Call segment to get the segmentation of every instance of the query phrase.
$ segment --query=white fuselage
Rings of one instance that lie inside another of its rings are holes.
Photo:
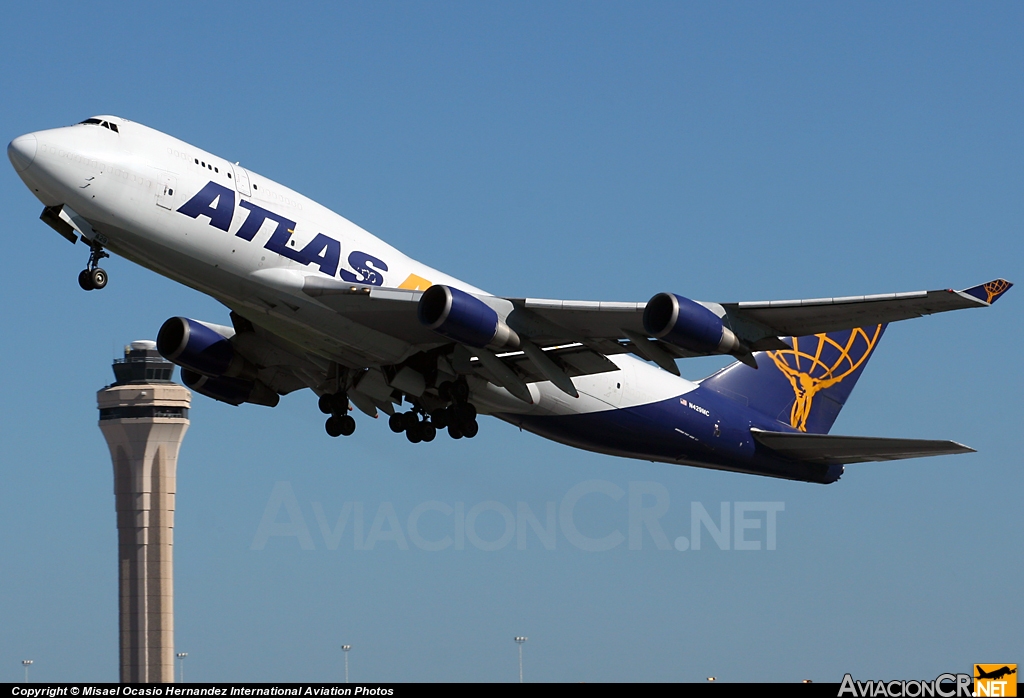
[[[302,291],[305,276],[328,276],[355,283],[423,290],[433,284],[446,284],[477,295],[485,292],[411,258],[346,219],[297,192],[192,145],[142,125],[114,117],[97,117],[117,126],[117,132],[97,124],[73,126],[37,132],[15,139],[9,151],[21,178],[46,206],[66,205],[89,225],[78,230],[121,256],[260,318],[260,324],[309,352],[353,368],[399,363],[416,350],[412,345],[346,319]],[[547,382],[530,384],[533,406],[513,397],[504,390],[482,381],[474,385],[474,399],[485,411],[537,415],[565,415],[598,412],[657,402],[692,391],[696,385],[627,355],[609,357],[621,370],[572,379],[581,397],[571,398]],[[212,226],[219,200],[210,201],[209,215],[185,216],[178,210],[209,185],[232,193],[234,205]],[[286,255],[312,244],[318,236],[325,236],[341,245],[336,271],[326,250],[319,263],[303,263]],[[254,209],[272,213],[247,241],[238,234]],[[285,254],[269,249],[281,219],[295,224],[288,227]]]

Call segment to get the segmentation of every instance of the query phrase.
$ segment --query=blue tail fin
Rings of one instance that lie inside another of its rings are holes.
[[[702,381],[701,385],[747,405],[761,413],[802,432],[827,434],[854,387],[886,327],[881,325],[786,339],[791,349],[759,352],[754,355],[758,370],[737,362]]]

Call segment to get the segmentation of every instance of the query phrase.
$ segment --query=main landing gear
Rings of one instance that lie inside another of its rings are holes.
[[[349,401],[345,393],[322,394],[317,404],[322,413],[332,415],[326,420],[325,429],[330,437],[348,436],[354,433],[356,426],[354,418],[348,414],[349,408]]]
[[[103,289],[107,284],[108,278],[107,272],[98,266],[100,260],[109,256],[98,242],[94,241],[90,243],[90,255],[87,268],[81,271],[78,277],[78,282],[81,288],[86,291]]]
[[[396,413],[389,418],[389,426],[394,433],[404,433],[411,443],[430,442],[435,438],[438,429],[447,428],[452,439],[473,438],[479,432],[476,407],[468,401],[468,386],[462,381],[454,383],[447,381],[438,386],[439,395],[444,399],[451,400],[451,405],[433,410],[428,416],[422,408],[417,407],[407,413]]]

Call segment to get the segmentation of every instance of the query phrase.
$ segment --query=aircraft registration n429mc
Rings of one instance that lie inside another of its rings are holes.
[[[181,369],[183,382],[194,391],[225,403],[276,406],[281,395],[309,387],[317,396],[331,437],[354,433],[353,407],[372,417],[385,412],[390,429],[415,442],[431,442],[442,428],[454,439],[475,437],[479,415],[491,415],[555,441],[604,454],[820,483],[835,482],[849,463],[970,452],[970,448],[951,441],[836,436],[828,433],[890,322],[951,310],[991,306],[1012,284],[1000,279],[961,291],[945,290],[809,300],[728,303],[700,302],[672,293],[659,293],[647,302],[585,302],[495,296],[412,259],[342,217],[286,187],[171,136],[115,116],[95,116],[75,125],[18,136],[8,145],[8,155],[19,176],[44,206],[41,219],[73,244],[81,237],[90,255],[78,281],[84,290],[103,289],[108,277],[99,264],[109,251],[220,300],[229,310],[230,326],[175,316],[158,330],[157,348]],[[737,361],[696,384],[680,377],[675,360],[715,354],[732,355]]]

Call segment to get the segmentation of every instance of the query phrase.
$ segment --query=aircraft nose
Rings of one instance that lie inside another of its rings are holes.
[[[20,173],[26,171],[32,164],[36,155],[37,147],[37,140],[35,134],[27,134],[18,137],[11,141],[7,148],[8,156],[15,170]]]

